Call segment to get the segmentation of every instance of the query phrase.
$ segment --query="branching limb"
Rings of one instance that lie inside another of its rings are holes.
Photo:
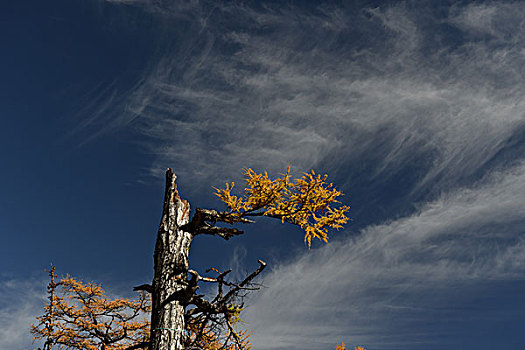
[[[216,226],[212,226],[208,224],[205,224],[196,230],[193,234],[196,235],[200,234],[213,235],[219,236],[226,240],[228,240],[233,237],[244,233],[245,232],[234,228],[220,227]]]
[[[253,223],[254,221],[245,218],[232,216],[230,213],[220,212],[214,210],[197,208],[195,214],[189,223],[180,228],[195,235],[203,234],[219,236],[228,241],[231,237],[243,234],[243,231],[233,228],[214,226],[218,222],[222,222],[231,224],[238,223]]]
[[[241,283],[237,285],[233,288],[225,295],[224,300],[228,300],[234,296],[242,289],[247,285],[258,275],[264,270],[267,265],[264,261],[260,260],[258,260],[258,261],[260,265],[257,270],[256,270],[244,279]]]
[[[266,263],[259,259],[259,267],[247,276],[240,282],[232,282],[224,279],[232,270],[221,272],[215,269],[210,269],[206,272],[214,271],[219,275],[216,277],[203,277],[197,271],[191,270],[188,271],[191,276],[186,288],[187,292],[184,294],[178,294],[176,297],[180,298],[184,296],[186,300],[177,299],[186,305],[191,305],[194,307],[188,310],[185,315],[187,324],[192,335],[187,346],[198,346],[207,342],[210,336],[218,341],[216,349],[247,349],[246,339],[238,334],[233,326],[236,322],[240,321],[239,314],[243,308],[242,298],[246,295],[245,292],[261,288],[251,282],[266,268]],[[197,283],[200,281],[217,284],[217,295],[210,301],[205,299],[203,295],[197,295],[196,291],[198,288]],[[194,293],[190,296],[189,291]]]
[[[259,174],[249,168],[245,170],[246,184],[243,195],[239,197],[232,194],[234,183],[226,183],[226,188],[217,190],[216,194],[226,205],[228,210],[221,214],[233,223],[240,222],[248,217],[266,216],[299,226],[305,231],[304,241],[310,248],[312,239],[316,238],[326,243],[328,242],[328,229],[341,229],[349,220],[346,214],[350,208],[345,205],[341,205],[337,198],[343,194],[330,183],[326,182],[327,175],[316,174],[313,170],[292,182],[290,178],[290,167],[285,173],[273,180],[265,172]]]

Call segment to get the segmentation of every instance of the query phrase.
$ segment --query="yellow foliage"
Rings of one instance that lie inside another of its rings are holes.
[[[34,339],[42,339],[57,349],[100,350],[122,350],[141,343],[148,342],[150,333],[150,323],[151,301],[149,295],[141,294],[139,299],[109,298],[99,284],[82,282],[68,275],[56,282],[58,278],[52,266],[50,273],[50,282],[48,286],[49,303],[44,307],[44,315],[37,317],[38,325],[31,325],[31,331],[34,335]],[[220,336],[209,327],[202,327],[198,320],[194,321],[190,320],[186,326],[188,341],[193,342],[199,336],[199,341],[194,344],[205,350],[250,350],[252,346],[249,340],[250,333],[246,331],[228,332],[224,336]],[[242,308],[233,304],[228,306],[228,314],[231,325],[241,321],[239,316]]]
[[[336,346],[336,350],[347,350],[347,349],[344,343],[342,342],[341,344]],[[355,350],[367,350],[364,347],[358,346],[353,349]]]
[[[244,308],[241,307],[237,305],[235,305],[231,304],[233,305],[228,305],[227,310],[228,308],[228,315],[230,323],[233,325],[240,322],[245,322],[240,318],[240,314]]]
[[[343,194],[335,188],[332,183],[326,183],[327,175],[318,175],[312,170],[291,182],[289,166],[287,171],[278,178],[271,180],[267,173],[257,173],[250,168],[244,170],[246,182],[243,196],[239,197],[232,194],[234,183],[226,183],[225,189],[216,189],[216,194],[226,205],[228,209],[226,221],[232,223],[240,222],[242,218],[253,216],[267,216],[277,218],[284,222],[292,223],[301,227],[305,232],[304,241],[310,248],[313,237],[327,242],[329,228],[339,229],[350,220],[346,215],[350,208],[344,204],[335,209],[334,205],[340,203],[337,199]]]
[[[200,348],[204,350],[249,350],[253,348],[249,338],[251,334],[248,330],[242,330],[233,332],[229,329],[223,336],[219,336],[217,332],[215,332],[209,324],[203,326],[199,319],[191,319],[186,326],[189,338],[188,340],[192,347]],[[196,339],[198,335],[199,340]]]
[[[31,332],[35,335],[34,339],[43,339],[56,345],[58,349],[71,349],[98,350],[102,348],[108,350],[123,350],[131,345],[149,340],[149,322],[145,316],[151,311],[149,298],[143,294],[137,300],[117,298],[119,299],[111,299],[106,296],[104,291],[99,285],[92,283],[84,283],[75,279],[68,275],[56,282],[57,277],[53,266],[50,273],[51,281],[48,286],[49,302],[45,307],[45,314],[37,318],[39,325],[31,325]]]

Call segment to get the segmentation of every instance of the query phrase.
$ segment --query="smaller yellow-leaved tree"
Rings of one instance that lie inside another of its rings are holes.
[[[119,298],[110,298],[99,284],[83,282],[68,275],[59,279],[55,272],[56,267],[52,266],[49,273],[50,279],[47,289],[49,302],[44,306],[44,315],[37,317],[38,324],[31,326],[31,331],[34,335],[34,340],[44,340],[43,350],[62,349],[91,350],[126,350],[149,349],[151,298],[146,293],[140,292],[137,299]],[[234,350],[239,349],[248,350],[252,348],[249,338],[250,334],[247,330],[236,331],[237,339],[235,343],[229,342],[225,343],[209,324],[202,325],[202,320],[194,318],[186,324],[186,333],[193,347],[208,350]],[[232,309],[230,315],[240,321],[238,315],[242,309]]]
[[[52,349],[54,344],[58,349],[113,350],[136,349],[142,344],[146,344],[149,337],[149,322],[147,318],[151,309],[150,297],[141,291],[138,299],[112,298],[108,297],[100,285],[93,283],[84,283],[68,275],[58,280],[53,266],[49,274],[48,295],[49,303],[44,307],[45,311],[43,316],[37,317],[39,323],[31,326],[31,332],[35,335],[35,339],[45,339],[44,349]]]

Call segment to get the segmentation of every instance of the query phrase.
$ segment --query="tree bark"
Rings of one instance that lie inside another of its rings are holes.
[[[166,186],[162,218],[158,232],[154,255],[154,277],[152,285],[151,341],[151,350],[183,350],[186,337],[184,315],[185,310],[182,301],[170,297],[184,289],[189,267],[188,260],[190,245],[193,237],[191,233],[185,231],[180,228],[189,222],[189,215],[190,207],[188,202],[180,198],[176,185],[176,176],[170,168],[166,173]]]

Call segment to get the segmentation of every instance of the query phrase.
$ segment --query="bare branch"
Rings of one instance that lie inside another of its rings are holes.
[[[194,235],[203,234],[212,235],[216,235],[221,237],[226,240],[229,240],[231,237],[243,234],[245,232],[234,228],[230,228],[213,226],[207,225],[209,226],[205,226],[201,227],[194,232],[193,233]]]
[[[190,273],[193,277],[194,275],[197,281],[213,282],[217,282],[217,280],[216,278],[204,277],[200,276],[197,271],[190,269],[189,268],[188,273]]]
[[[223,212],[219,212],[215,210],[197,208],[196,213],[200,212],[204,221],[215,222],[238,223],[236,222],[245,223],[254,223],[254,221],[245,218],[239,217],[234,219],[230,213]]]
[[[135,344],[124,349],[125,350],[145,349],[149,349],[150,347],[150,343],[148,342],[140,342],[142,343]]]
[[[153,293],[153,286],[149,284],[142,284],[142,285],[134,287],[133,286],[133,291],[145,291],[149,293]]]
[[[223,299],[227,300],[233,296],[240,290],[249,283],[258,275],[262,272],[267,265],[264,261],[260,260],[258,260],[258,261],[260,265],[258,269],[253,272],[248,276],[238,285],[234,288],[229,291]]]

